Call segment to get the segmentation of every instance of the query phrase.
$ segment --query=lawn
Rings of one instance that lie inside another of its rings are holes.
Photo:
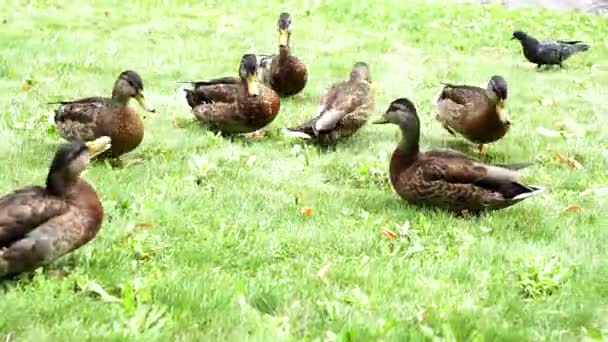
[[[110,94],[115,77],[126,68],[135,70],[143,76],[146,96],[158,113],[147,115],[145,142],[126,158],[143,158],[144,162],[119,169],[97,162],[85,174],[101,196],[105,210],[104,226],[95,240],[77,252],[25,278],[0,284],[0,341],[116,340],[167,341],[315,340],[320,341],[416,340],[537,341],[608,339],[608,125],[608,18],[584,14],[463,5],[362,1],[352,5],[350,1],[103,1],[87,4],[64,1],[7,1],[0,3],[0,155],[0,194],[28,184],[43,184],[51,157],[61,140],[48,120],[53,108],[46,101]],[[507,209],[473,218],[458,218],[444,212],[418,209],[402,201],[387,182],[388,159],[400,136],[396,126],[368,126],[329,153],[280,135],[280,129],[308,118],[316,108],[318,97],[332,82],[346,78],[354,61],[369,62],[377,96],[374,116],[382,114],[392,99],[405,96],[416,102],[422,121],[422,148],[450,147],[475,154],[462,139],[449,136],[434,119],[432,101],[444,81],[482,85],[494,74],[503,75],[509,84],[508,106],[514,126],[504,139],[492,145],[487,159],[494,162],[536,162],[524,174],[524,181],[545,187],[547,192]],[[277,48],[276,18],[281,11],[293,13],[293,52],[309,65],[309,82],[302,94],[282,101],[282,110],[263,138],[223,138],[212,134],[196,124],[175,81],[237,74],[238,60],[244,52],[274,52]],[[519,43],[509,40],[515,28],[543,37],[582,39],[593,48],[568,60],[565,68],[540,71],[524,60]],[[386,228],[396,232],[397,239],[383,233]]]

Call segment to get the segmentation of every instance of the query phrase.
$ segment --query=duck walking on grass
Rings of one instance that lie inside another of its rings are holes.
[[[302,91],[306,85],[308,76],[306,65],[298,58],[291,54],[291,49],[290,45],[292,30],[292,20],[290,13],[281,13],[278,20],[279,44],[279,55],[258,55],[260,80],[265,84],[274,90],[282,97],[294,95]]]
[[[143,108],[150,113],[156,110],[147,107],[143,93],[144,86],[141,77],[134,71],[128,70],[121,73],[115,83],[111,98],[101,97],[86,98],[74,101],[66,101],[54,102],[53,104],[59,103],[60,107],[55,111],[55,121],[58,131],[62,137],[69,141],[90,141],[103,136],[109,136],[112,140],[112,147],[102,156],[116,158],[135,149],[142,142],[144,134],[144,125],[139,113],[128,104],[131,98],[136,99]]]
[[[439,96],[438,103],[439,113],[436,118],[450,134],[460,133],[468,140],[479,145],[480,152],[485,154],[486,144],[500,140],[508,131],[511,124],[508,112],[504,109],[507,96],[507,84],[502,76],[493,76],[485,89],[473,86],[446,84]]]
[[[544,65],[558,65],[563,68],[562,63],[576,53],[586,51],[590,49],[589,45],[584,44],[580,41],[548,40],[540,41],[522,31],[514,31],[512,39],[520,40],[525,58],[532,63],[537,64],[537,69]]]
[[[391,123],[398,125],[402,132],[402,138],[392,156],[390,163],[390,178],[395,191],[404,199],[413,204],[441,208],[460,214],[468,212],[473,213],[504,208],[537,194],[543,190],[539,187],[522,184],[518,179],[517,170],[528,165],[488,165],[459,152],[444,150],[436,150],[421,152],[419,148],[420,132],[420,124],[416,109],[412,102],[404,97],[392,102],[383,117],[374,123],[379,124]]]
[[[192,112],[199,121],[214,131],[220,131],[224,133],[251,133],[264,127],[275,119],[280,109],[280,98],[273,90],[257,81],[257,60],[255,55],[247,54],[242,57],[239,69],[239,77],[228,77],[202,81],[187,81],[181,83],[191,83],[195,89],[186,89],[186,98],[188,103],[192,108]]]
[[[109,149],[111,141],[109,137],[101,137],[93,141],[85,143],[75,142],[64,144],[57,151],[51,165],[46,182],[46,187],[34,186],[22,188],[0,198],[0,278],[34,270],[38,267],[49,263],[87,243],[95,237],[101,226],[103,218],[103,210],[96,191],[86,182],[78,177],[88,164],[91,158]]]
[[[369,66],[363,62],[358,62],[353,67],[348,80],[334,84],[321,99],[317,111],[311,120],[299,126],[287,129],[286,134],[290,136],[301,137],[323,145],[334,145],[339,139],[350,137],[366,124],[369,114],[374,109],[374,98],[371,86],[371,80]]]

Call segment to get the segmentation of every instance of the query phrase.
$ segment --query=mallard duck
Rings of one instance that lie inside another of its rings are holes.
[[[547,40],[540,41],[522,31],[514,31],[512,39],[517,39],[522,45],[524,57],[531,63],[537,64],[537,69],[544,65],[558,65],[563,68],[562,63],[576,53],[589,50],[590,46],[582,43],[582,41]]]
[[[258,57],[261,81],[273,89],[281,96],[289,96],[294,95],[303,90],[307,82],[308,75],[306,65],[299,59],[291,54],[290,49],[290,41],[292,29],[291,22],[291,17],[289,13],[281,13],[278,20],[279,42],[279,55],[261,55]]]
[[[439,113],[436,117],[447,131],[453,135],[457,132],[473,143],[479,144],[480,152],[485,152],[485,144],[499,140],[506,134],[510,127],[511,123],[508,112],[504,109],[504,104],[507,97],[507,82],[500,76],[493,76],[485,89],[479,87],[463,85],[456,85],[444,83],[445,86],[439,96],[438,103]]]
[[[49,263],[85,244],[95,237],[100,228],[103,218],[103,209],[97,194],[93,187],[79,177],[89,163],[91,158],[109,149],[111,141],[109,137],[102,137],[86,143],[78,142],[66,143],[59,148],[51,164],[45,187],[33,186],[22,188],[0,198],[0,278],[33,270],[38,267]]]
[[[62,137],[69,141],[90,141],[103,136],[109,136],[112,140],[112,147],[103,156],[114,158],[134,150],[141,142],[144,135],[144,127],[141,117],[135,109],[128,105],[130,99],[135,98],[146,111],[154,112],[154,109],[147,107],[143,93],[143,83],[141,78],[135,71],[127,70],[120,74],[114,85],[111,98],[99,97],[86,98],[74,101],[67,101],[53,102],[53,104],[59,103],[60,107],[55,111],[55,121],[58,131]]]
[[[312,139],[322,145],[333,145],[341,138],[350,137],[367,122],[369,112],[374,108],[374,97],[371,88],[370,72],[367,64],[363,62],[358,62],[353,67],[348,80],[335,83],[321,99],[317,111],[311,120],[297,127],[287,129],[286,134],[292,136],[298,136],[308,139]]]
[[[188,103],[192,108],[193,113],[198,120],[212,130],[227,133],[249,133],[262,128],[272,122],[276,117],[280,108],[280,99],[273,89],[257,82],[257,60],[254,54],[246,54],[242,57],[239,69],[239,78],[228,77],[205,81],[186,81],[194,86],[193,90],[186,89],[186,98]]]
[[[505,208],[537,194],[543,190],[539,187],[526,185],[518,180],[517,170],[525,167],[530,164],[506,165],[488,165],[459,152],[447,150],[436,150],[424,152],[419,151],[420,123],[414,103],[403,97],[392,102],[383,117],[374,123],[380,124],[391,123],[400,126],[402,133],[402,139],[393,153],[390,163],[390,179],[395,190],[401,197],[409,202],[417,205],[438,207],[458,213],[477,213],[483,211]]]

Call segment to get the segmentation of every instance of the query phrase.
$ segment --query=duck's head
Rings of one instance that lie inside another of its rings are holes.
[[[527,36],[527,35],[524,31],[518,30],[516,31],[514,31],[511,40],[512,40],[516,39],[520,41],[524,40]]]
[[[257,96],[259,93],[259,89],[257,79],[257,59],[255,55],[251,54],[246,54],[242,56],[239,68],[239,75],[242,80],[247,83],[247,91],[250,96]]]
[[[487,87],[489,91],[493,92],[497,97],[499,101],[500,102],[501,102],[507,99],[508,93],[508,89],[506,80],[501,76],[497,75],[493,76],[492,76],[489,82]]]
[[[351,71],[350,76],[350,80],[353,81],[360,80],[364,80],[368,82],[371,82],[371,78],[369,66],[367,63],[363,62],[359,62],[355,63]]]
[[[292,24],[291,17],[289,13],[284,12],[280,14],[278,21],[279,41],[279,47],[289,47],[290,36],[291,34]]]
[[[507,98],[508,94],[508,89],[506,80],[502,77],[498,75],[494,75],[488,83],[487,90],[491,97],[495,97],[498,116],[503,125],[507,125],[507,126],[511,124],[510,120],[510,116],[508,112],[505,108],[505,102]]]
[[[400,98],[393,101],[389,106],[389,107],[383,115],[382,118],[372,123],[375,124],[385,124],[389,123],[398,125],[403,128],[411,128],[418,127],[419,123],[419,119],[415,105],[407,98]]]
[[[121,73],[115,83],[112,95],[112,98],[126,103],[131,98],[135,98],[144,109],[149,112],[156,112],[153,108],[148,107],[145,102],[145,98],[143,94],[144,87],[142,79],[139,74],[131,70],[126,70]]]
[[[92,158],[108,150],[111,146],[111,138],[104,136],[89,142],[72,142],[61,145],[57,151],[51,164],[48,175],[46,185],[47,190],[53,194],[58,195],[65,194],[69,187],[76,183],[80,175],[86,168],[89,164]]]

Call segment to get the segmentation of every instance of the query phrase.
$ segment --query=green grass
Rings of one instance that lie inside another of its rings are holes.
[[[608,233],[607,206],[608,128],[608,18],[591,15],[482,6],[363,1],[356,6],[345,0],[321,1],[136,1],[83,5],[65,1],[7,1],[0,4],[0,156],[0,194],[25,185],[43,182],[51,156],[61,140],[48,123],[49,100],[109,94],[115,77],[124,69],[137,70],[144,79],[146,96],[159,113],[147,115],[145,142],[129,157],[144,157],[145,163],[119,169],[95,163],[85,175],[101,195],[107,216],[95,241],[30,278],[5,282],[0,290],[0,340],[34,341],[83,340],[343,340],[347,341],[392,340],[554,341],[608,338]],[[448,136],[433,118],[431,101],[444,81],[484,85],[492,74],[501,74],[509,81],[509,107],[514,125],[506,137],[491,147],[489,159],[496,162],[532,160],[537,164],[525,172],[524,181],[546,187],[546,193],[511,208],[476,218],[457,218],[440,211],[420,210],[401,201],[386,182],[388,159],[400,135],[395,127],[370,125],[329,154],[280,136],[279,129],[310,117],[319,95],[332,82],[345,78],[354,61],[368,61],[378,91],[375,115],[382,113],[393,98],[407,96],[417,104],[422,120],[423,147],[463,147],[462,140]],[[309,65],[310,81],[302,94],[282,102],[281,112],[264,140],[226,139],[214,136],[197,125],[174,81],[236,74],[238,61],[244,52],[272,52],[276,50],[276,16],[285,9],[294,15],[293,51]],[[518,27],[542,37],[577,38],[590,43],[594,48],[569,60],[566,69],[537,72],[523,57],[518,44],[509,40],[511,32]],[[585,167],[578,171],[555,159],[552,150],[575,158]],[[557,119],[566,125],[556,138],[537,133],[539,127],[553,130]],[[392,241],[381,233],[385,227],[404,234]],[[302,207],[313,207],[312,217],[303,216]],[[584,209],[570,212],[563,209],[578,204]]]

